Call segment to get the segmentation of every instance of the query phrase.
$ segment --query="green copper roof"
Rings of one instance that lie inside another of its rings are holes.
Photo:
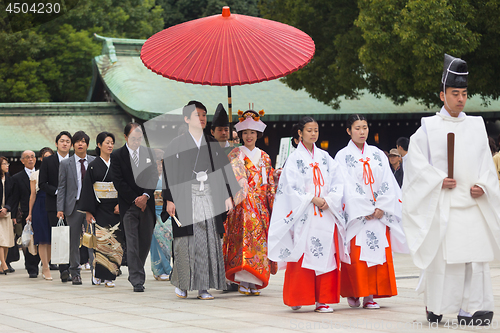
[[[95,139],[98,133],[105,131],[113,133],[116,138],[116,146],[119,147],[124,144],[123,129],[130,118],[114,103],[0,103],[0,155],[19,156],[25,150],[32,150],[36,152],[46,146],[55,149],[55,138],[63,129],[72,133],[82,129],[89,135],[91,140],[89,149],[95,149]]]
[[[218,103],[223,103],[227,109],[227,87],[188,84],[168,79],[156,74],[145,67],[139,56],[144,40],[133,40],[101,37],[96,35],[96,39],[103,41],[103,54],[93,59],[99,74],[115,101],[132,116],[145,120],[153,118],[158,115],[175,110],[180,116],[180,108],[193,99],[201,101],[208,108],[209,122]],[[344,119],[346,114],[357,113],[370,114],[374,118],[398,117],[403,118],[415,118],[414,113],[433,113],[439,111],[439,108],[429,109],[413,100],[401,106],[394,105],[388,98],[378,98],[368,93],[355,100],[341,99],[340,109],[336,110],[310,97],[304,90],[294,91],[279,80],[274,80],[250,85],[232,86],[233,121],[237,120],[236,114],[238,109],[247,110],[249,103],[253,103],[256,110],[264,109],[266,114],[264,119],[268,121],[296,121],[304,115],[311,115],[318,120],[337,120]],[[489,107],[482,106],[480,97],[475,97],[468,100],[465,112],[500,112],[500,101],[493,101]]]

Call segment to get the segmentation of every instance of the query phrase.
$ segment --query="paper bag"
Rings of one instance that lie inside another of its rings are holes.
[[[51,246],[51,264],[69,264],[69,253],[70,231],[70,227],[64,225],[63,219],[59,219],[56,227],[52,227],[52,235]]]

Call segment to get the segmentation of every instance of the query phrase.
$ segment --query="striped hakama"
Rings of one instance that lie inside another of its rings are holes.
[[[212,198],[209,184],[205,183],[203,192],[199,190],[200,184],[192,184],[192,208],[194,221],[202,221],[193,224],[193,235],[189,236],[174,238],[173,243],[174,265],[172,273],[171,282],[173,285],[183,290],[207,290],[212,288],[222,290],[226,287],[225,276],[225,270],[223,258],[221,237],[217,234],[214,218],[214,210],[212,202]]]

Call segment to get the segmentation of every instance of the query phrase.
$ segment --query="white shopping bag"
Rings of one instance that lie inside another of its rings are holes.
[[[51,264],[69,264],[69,257],[70,227],[64,225],[63,219],[59,219],[56,227],[51,227],[52,231],[51,236],[52,236],[51,245]]]

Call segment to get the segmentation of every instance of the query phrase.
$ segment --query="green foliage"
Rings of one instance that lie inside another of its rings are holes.
[[[471,30],[467,22],[473,21],[476,14],[475,9],[467,1],[427,0],[359,0],[360,14],[356,24],[362,29],[365,42],[358,55],[369,74],[370,90],[377,94],[382,94],[391,98],[395,103],[400,104],[406,102],[410,96],[423,101],[426,105],[440,104],[436,94],[440,83],[444,53],[459,57],[471,52],[479,46],[480,34]]]
[[[232,13],[254,16],[260,16],[258,7],[257,0],[157,0],[157,4],[161,6],[164,9],[163,16],[165,24],[165,28],[188,21],[212,15],[221,14],[223,6],[229,6]]]
[[[94,33],[115,37],[146,39],[163,28],[163,9],[152,0],[87,0],[79,2],[77,7],[57,19],[33,28],[15,33],[0,31],[0,93],[0,102],[14,102],[85,101],[90,84],[92,73],[91,60],[101,52],[101,44],[93,39]]]
[[[299,71],[288,76],[283,80],[294,89],[304,88],[312,97],[338,108],[338,97],[355,98],[363,88],[379,96],[387,96],[397,104],[405,103],[409,98],[414,98],[429,106],[441,104],[437,96],[442,70],[444,53],[463,58],[469,64],[469,92],[479,94],[485,102],[500,97],[500,88],[495,77],[500,70],[498,59],[500,44],[500,0],[361,0],[353,1],[331,0],[261,0],[260,7],[264,17],[292,25],[309,34],[316,43],[316,53],[311,63]]]
[[[264,17],[282,22],[293,26],[307,33],[315,41],[316,51],[314,57],[310,63],[302,69],[289,75],[283,79],[290,87],[297,90],[303,88],[313,97],[335,108],[338,108],[338,97],[343,96],[350,98],[357,98],[361,89],[366,89],[366,84],[364,68],[356,55],[363,44],[360,29],[353,24],[359,13],[355,0],[318,0],[314,1],[300,0],[261,0],[260,8]]]

